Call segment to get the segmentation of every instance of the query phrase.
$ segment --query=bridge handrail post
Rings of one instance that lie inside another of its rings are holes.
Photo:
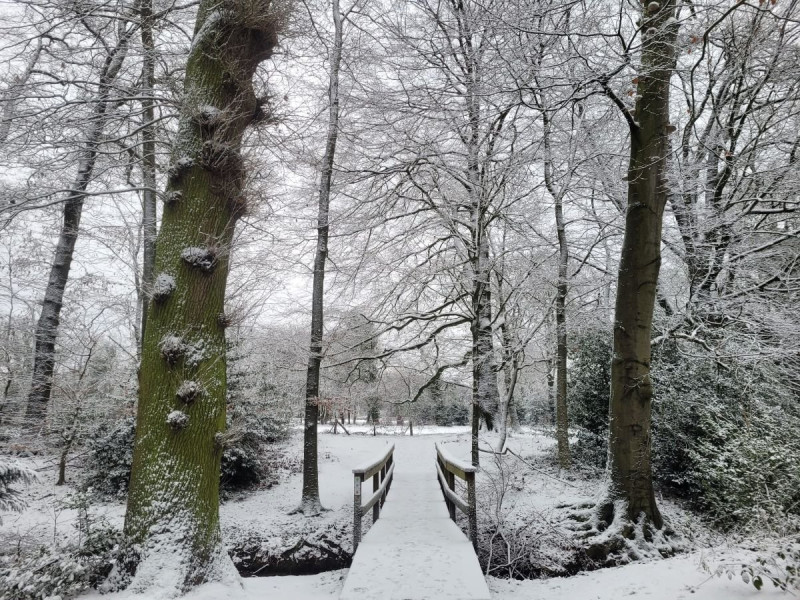
[[[354,554],[361,540],[361,520],[362,516],[361,507],[361,493],[362,475],[358,473],[354,473],[354,489],[353,536],[353,552]]]
[[[379,488],[383,478],[383,467],[381,470],[372,477],[373,485],[373,495],[377,492]],[[380,502],[376,502],[372,509],[372,514],[373,524],[378,520],[380,512]]]
[[[451,491],[455,491],[455,475],[448,470],[445,474],[448,486]],[[456,507],[454,503],[448,499],[447,501],[448,509],[450,514],[450,518],[456,523]]]
[[[475,472],[467,472],[466,477],[468,497],[468,515],[470,539],[476,553],[478,552],[477,529],[476,491],[475,476]]]
[[[469,538],[477,554],[478,548],[477,539],[478,535],[477,524],[476,491],[476,476],[477,468],[462,461],[454,460],[444,453],[437,443],[435,446],[437,455],[436,462],[438,472],[437,476],[442,490],[451,519],[456,522],[455,508],[457,508],[467,516]],[[455,484],[455,475],[465,481],[467,489],[467,503],[454,492]]]
[[[381,508],[384,502],[393,478],[393,453],[395,447],[393,443],[378,460],[359,468],[353,469],[354,481],[353,524],[353,553],[355,553],[362,537],[362,525],[361,520],[367,513],[369,508],[373,508],[373,524],[379,517]],[[373,493],[362,506],[362,494],[361,485],[371,477],[373,481]]]

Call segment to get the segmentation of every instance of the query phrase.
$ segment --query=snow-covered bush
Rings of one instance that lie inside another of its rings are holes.
[[[781,523],[788,512],[800,513],[800,441],[794,433],[800,428],[800,417],[780,405],[781,387],[760,366],[731,363],[723,367],[710,358],[683,356],[672,342],[665,342],[654,352],[652,367],[654,391],[652,432],[652,452],[654,476],[659,486],[671,491],[705,513],[717,527],[727,528],[754,520],[770,526]],[[577,441],[573,449],[573,459],[601,467],[605,465],[610,377],[611,337],[601,332],[592,332],[580,338],[570,366],[569,410],[571,423],[577,428]]]
[[[15,463],[10,463],[0,460],[0,511],[22,511],[26,505],[19,491],[10,486],[20,483],[27,485],[39,479],[36,473],[30,469],[22,465]]]
[[[70,598],[91,587],[95,587],[105,579],[112,568],[122,535],[103,518],[95,519],[90,515],[88,494],[79,493],[66,498],[62,504],[66,508],[78,509],[79,518],[74,522],[78,533],[77,538],[71,538],[69,543],[58,545],[41,545],[30,548],[23,546],[14,547],[14,552],[0,555],[0,598],[12,598],[16,600],[38,600],[57,598]]]
[[[102,495],[107,496],[123,497],[127,493],[128,483],[130,477],[135,429],[135,419],[131,417],[126,417],[111,425],[104,424],[99,427],[91,437],[90,448],[92,455],[86,485]]]
[[[607,456],[607,439],[609,404],[611,349],[611,332],[599,330],[590,330],[578,339],[576,346],[571,349],[569,371],[568,404],[568,414],[571,426],[577,430],[577,439],[571,448],[573,461],[577,463],[600,468],[604,467]]]
[[[235,411],[229,418],[229,430],[224,434],[221,476],[221,488],[227,491],[246,489],[262,481],[267,472],[264,449],[267,445],[285,439],[289,433],[288,422],[247,411]],[[92,457],[85,485],[103,496],[124,497],[127,491],[131,468],[135,430],[135,418],[127,417],[110,426],[101,426],[96,432],[90,445]]]
[[[484,457],[477,481],[478,523],[478,556],[484,573],[510,579],[525,579],[566,575],[574,572],[593,568],[592,561],[586,556],[581,544],[563,530],[561,513],[548,509],[540,509],[519,500],[531,489],[526,487],[525,476],[528,465],[520,462],[517,456],[510,454],[490,454],[491,459]],[[461,519],[462,526],[466,520]]]
[[[779,401],[783,393],[778,383],[761,366],[730,364],[726,370],[711,360],[691,359],[679,355],[667,346],[655,358],[653,372],[655,387],[653,450],[654,474],[662,486],[670,487],[708,515],[716,526],[726,528],[752,521],[771,526],[779,524],[787,512],[800,513],[800,442],[795,433],[800,426],[800,418],[780,405]]]
[[[249,488],[261,482],[267,474],[267,463],[265,459],[266,446],[287,438],[289,434],[288,422],[278,418],[269,418],[262,414],[255,413],[251,410],[240,410],[234,409],[229,418],[228,431],[225,436],[229,441],[224,446],[221,469],[221,485],[224,490],[231,491]]]

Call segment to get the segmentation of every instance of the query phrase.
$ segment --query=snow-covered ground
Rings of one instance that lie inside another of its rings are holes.
[[[353,435],[331,435],[329,426],[320,427],[320,486],[322,503],[329,510],[316,518],[288,514],[299,502],[301,479],[297,466],[299,443],[287,444],[287,461],[295,466],[275,474],[274,486],[227,500],[221,507],[222,532],[228,545],[252,538],[265,547],[284,548],[300,536],[308,538],[325,534],[335,536],[344,549],[350,549],[353,482],[351,468],[369,461],[393,442],[403,443],[403,459],[429,465],[434,478],[434,457],[430,451],[434,440],[444,444],[451,455],[467,458],[469,450],[468,428],[415,428],[413,439],[401,427],[384,429],[384,435],[372,436],[371,428],[360,426],[349,429]],[[760,593],[736,576],[732,580],[711,576],[718,565],[751,562],[754,555],[736,546],[726,547],[720,539],[698,535],[690,543],[698,548],[672,558],[646,561],[569,577],[522,581],[487,578],[493,597],[505,599],[558,598],[562,600],[602,600],[629,596],[660,600],[694,599],[711,600],[793,597],[773,589],[768,581]],[[529,431],[514,435],[509,446],[529,463],[516,471],[504,501],[512,514],[535,513],[557,519],[560,505],[588,500],[595,497],[600,480],[556,472],[547,456],[552,451],[553,439],[539,432]],[[77,510],[60,508],[58,500],[70,492],[70,487],[54,487],[55,471],[39,459],[23,459],[26,464],[44,468],[43,481],[30,487],[25,494],[31,506],[21,514],[3,514],[0,526],[0,546],[60,541],[74,535]],[[259,599],[315,600],[339,598],[348,570],[336,570],[316,575],[243,578],[240,585],[207,584],[188,595],[189,600]],[[91,507],[95,519],[101,515],[120,527],[125,512],[123,503],[111,503]],[[676,524],[689,518],[670,504],[666,510]],[[706,548],[698,547],[712,538],[715,546]],[[125,598],[125,593],[102,598]],[[482,441],[482,445],[492,445],[492,438]],[[391,503],[393,488],[386,502]],[[370,519],[363,520],[366,529]]]

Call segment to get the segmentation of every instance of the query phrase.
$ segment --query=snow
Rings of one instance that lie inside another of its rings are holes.
[[[168,425],[174,429],[182,429],[186,427],[188,423],[189,419],[188,415],[182,411],[176,410],[172,410],[167,416],[166,421]]]
[[[791,598],[789,594],[765,587],[761,592],[740,580],[714,577],[702,570],[701,566],[706,558],[702,553],[694,553],[650,562],[633,563],[620,567],[605,569],[570,577],[522,581],[488,578],[489,586],[494,598],[502,598],[506,600],[529,600],[533,598],[558,598],[562,600],[617,600],[624,597],[651,600],[733,600]]]
[[[166,273],[160,273],[156,278],[153,287],[153,298],[157,300],[162,300],[167,298],[176,288],[176,281],[174,277]]]
[[[215,256],[213,252],[207,248],[193,247],[187,247],[182,250],[181,257],[188,265],[206,272],[210,272],[213,268],[215,263]]]
[[[287,464],[274,474],[273,486],[223,502],[220,510],[221,528],[226,548],[255,535],[266,548],[285,548],[300,537],[309,537],[345,523],[338,540],[349,550],[351,535],[354,466],[372,461],[394,443],[396,474],[380,519],[373,528],[367,515],[361,523],[366,532],[359,551],[386,544],[394,537],[391,513],[426,505],[441,516],[445,508],[435,479],[433,443],[440,443],[453,458],[466,459],[469,454],[468,428],[439,428],[414,426],[415,437],[409,437],[406,426],[380,426],[375,429],[396,434],[372,436],[372,425],[345,425],[354,435],[330,434],[331,426],[320,426],[319,450],[321,504],[330,510],[312,518],[288,514],[300,500],[301,478],[298,461],[303,448],[296,437],[286,444]],[[736,575],[733,580],[712,576],[718,565],[752,564],[755,554],[742,548],[742,542],[729,546],[724,538],[705,536],[693,520],[667,502],[660,503],[674,524],[688,529],[681,521],[688,519],[695,546],[710,543],[714,546],[666,559],[648,559],[623,566],[569,577],[522,581],[486,577],[492,599],[525,600],[556,597],[560,600],[610,600],[628,596],[650,600],[771,600],[797,597],[773,589],[768,581],[760,593]],[[557,514],[559,504],[585,501],[595,496],[601,480],[577,472],[565,473],[549,468],[542,457],[551,453],[555,442],[549,435],[531,430],[509,437],[509,446],[532,464],[506,498],[513,514]],[[43,543],[63,543],[76,536],[77,509],[64,508],[62,499],[71,492],[69,486],[54,487],[56,465],[41,458],[22,458],[20,464],[39,470],[43,480],[26,488],[19,486],[30,506],[22,513],[3,513],[0,528],[0,547]],[[267,598],[294,600],[335,600],[344,592],[348,569],[304,576],[256,577],[200,586],[185,596],[188,600],[260,600]],[[92,505],[93,518],[104,518],[121,528],[125,507],[120,503]],[[404,478],[415,470],[429,478],[430,487],[420,494],[412,493]],[[84,596],[99,600],[144,599],[129,592],[101,596],[97,591]],[[434,560],[415,546],[413,559],[422,569]],[[467,537],[450,527],[450,533],[433,536],[454,543]],[[485,473],[492,471],[492,460],[483,452],[481,458]],[[495,438],[481,439],[481,448],[495,444]],[[413,535],[423,542],[430,531],[420,531]],[[367,495],[371,489],[368,482],[363,486]],[[160,600],[150,595],[146,600]]]
[[[433,441],[429,438],[416,439],[408,437],[397,439],[394,456],[395,476],[380,517],[360,543],[341,595],[341,600],[353,600],[373,598],[405,600],[458,600],[488,600],[489,592],[471,543],[450,519],[437,481],[433,475],[436,455]]]
[[[177,398],[186,404],[190,404],[205,394],[205,390],[201,384],[195,381],[187,380],[181,383],[176,393]]]
[[[168,334],[163,337],[159,343],[159,347],[162,355],[171,365],[178,360],[178,359],[185,351],[184,343],[182,337],[172,334]]]

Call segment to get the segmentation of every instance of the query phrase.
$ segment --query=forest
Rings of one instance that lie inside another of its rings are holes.
[[[65,600],[72,597],[230,599],[617,598],[622,595],[713,600],[795,596],[800,580],[800,0],[6,0],[0,4],[0,555],[0,600]]]

